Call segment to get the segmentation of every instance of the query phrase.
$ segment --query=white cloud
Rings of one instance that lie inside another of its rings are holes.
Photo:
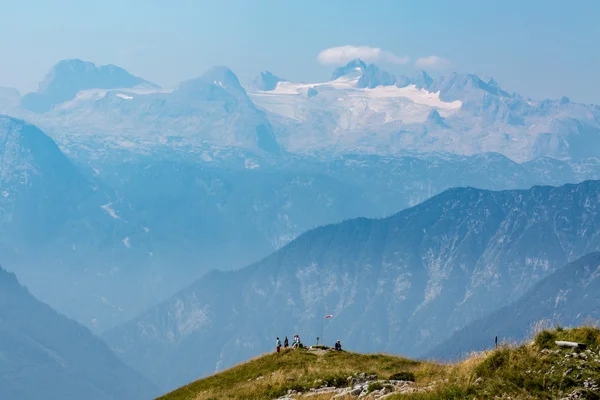
[[[346,63],[359,57],[361,60],[370,62],[377,61],[385,61],[397,64],[408,64],[409,58],[405,56],[403,57],[398,56],[390,52],[377,48],[366,46],[359,46],[345,45],[347,46],[334,47],[326,49],[320,52],[317,58],[320,63],[327,65],[337,65]]]
[[[434,56],[430,56],[419,58],[415,61],[415,66],[421,68],[439,69],[443,69],[449,67],[451,63],[448,59],[432,55]]]

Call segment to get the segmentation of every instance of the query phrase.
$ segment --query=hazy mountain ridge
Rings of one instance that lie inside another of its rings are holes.
[[[157,394],[157,389],[135,372],[124,365],[101,340],[93,336],[89,330],[57,313],[48,306],[33,298],[26,289],[19,284],[15,276],[0,269],[0,395],[4,398],[28,400],[43,398],[73,400],[84,398],[98,400],[105,400],[118,398],[145,399]]]
[[[513,303],[469,324],[457,332],[444,342],[430,351],[428,357],[449,359],[462,357],[469,352],[487,349],[493,346],[494,339],[497,335],[500,342],[522,341],[530,335],[537,324],[547,320],[546,325],[577,326],[593,321],[600,321],[600,252],[588,254],[566,265],[540,281]]]
[[[57,232],[45,230],[59,220],[67,218],[79,212],[75,209],[81,201],[93,194],[93,187],[64,155],[52,140],[36,127],[16,119],[0,115],[0,193],[2,236],[7,240],[27,238],[29,240],[40,241]]]
[[[382,351],[413,355],[423,354],[469,322],[515,300],[537,281],[578,256],[600,248],[596,227],[600,224],[600,181],[557,187],[535,187],[530,190],[492,192],[469,188],[448,190],[417,206],[381,220],[356,219],[310,231],[263,260],[239,271],[211,273],[177,295],[134,320],[103,335],[111,347],[131,365],[168,388],[268,350],[271,336],[298,333],[307,340],[319,334],[321,318],[331,312],[336,316],[325,332],[326,340],[340,339],[360,351]],[[224,298],[219,293],[238,293]],[[162,365],[172,365],[167,371]],[[204,361],[198,363],[200,353]]]
[[[198,278],[208,269],[238,267],[268,254],[307,230],[321,225],[359,216],[382,217],[419,202],[449,187],[469,185],[493,189],[526,187],[536,182],[559,183],[600,175],[595,164],[583,173],[576,173],[570,164],[557,161],[551,166],[564,172],[557,181],[553,172],[541,177],[499,155],[467,157],[436,155],[413,157],[344,156],[336,159],[252,153],[239,148],[209,147],[199,157],[189,153],[186,158],[166,148],[152,150],[157,154],[139,155],[122,150],[72,147],[69,155],[78,165],[68,160],[51,140],[34,126],[3,116],[1,132],[5,145],[2,149],[3,177],[1,191],[3,238],[1,245],[6,258],[36,295],[64,313],[97,330],[121,322],[173,293],[191,279]],[[227,70],[220,69],[221,79],[229,85],[236,82],[227,79]],[[57,279],[56,270],[66,275],[68,282]],[[40,271],[38,264],[53,266]],[[126,285],[135,285],[133,293]],[[237,96],[244,96],[238,86]],[[48,199],[39,205],[40,198]]]
[[[2,149],[5,179],[28,179],[17,186],[4,180],[0,186],[4,237],[0,244],[5,258],[37,297],[69,316],[98,331],[125,321],[169,296],[210,269],[237,268],[264,257],[309,229],[359,216],[383,217],[418,203],[450,187],[471,186],[492,189],[525,188],[538,182],[557,184],[600,176],[600,168],[593,159],[585,167],[557,160],[519,165],[496,153],[470,157],[446,155],[425,155],[398,157],[351,155],[335,158],[248,153],[242,149],[210,147],[199,160],[193,153],[186,158],[165,148],[156,154],[139,155],[108,150],[100,156],[83,149],[71,154],[77,164],[71,163],[48,137],[36,128],[21,121],[5,117],[1,134],[8,142]]]

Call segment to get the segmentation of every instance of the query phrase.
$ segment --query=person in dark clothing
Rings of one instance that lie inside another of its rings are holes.
[[[288,348],[289,346],[289,342],[287,336],[285,336],[284,341],[284,348]]]
[[[337,351],[341,351],[342,349],[342,348],[341,344],[339,340],[337,340],[335,344],[335,350]]]

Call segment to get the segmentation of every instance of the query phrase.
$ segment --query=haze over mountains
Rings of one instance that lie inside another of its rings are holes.
[[[434,78],[423,72],[411,77],[397,77],[359,59],[337,68],[327,82],[295,83],[264,71],[245,89],[231,70],[218,66],[174,88],[161,88],[116,66],[98,66],[79,60],[64,60],[53,67],[36,92],[22,96],[14,90],[0,89],[0,118],[0,249],[3,263],[42,301],[100,334],[125,361],[165,390],[269,349],[274,332],[315,336],[321,314],[333,312],[337,318],[326,330],[361,351],[393,351],[416,356],[426,354],[454,332],[514,301],[553,271],[589,252],[598,251],[598,181],[600,177],[600,107],[561,100],[537,100],[506,92],[497,82],[459,73]]]
[[[309,231],[270,256],[241,270],[211,273],[167,301],[103,336],[123,359],[164,388],[172,388],[270,349],[273,332],[299,333],[311,345],[319,334],[322,317],[331,313],[336,317],[325,331],[326,341],[341,340],[351,348],[369,352],[392,352],[414,357],[423,355],[468,323],[517,299],[536,282],[575,258],[600,249],[600,181],[588,181],[577,185],[494,192],[470,188],[450,189],[416,206],[384,219],[355,219]],[[219,296],[218,293],[233,293],[237,296]]]
[[[148,399],[158,393],[156,387],[137,373],[125,366],[100,339],[94,337],[88,329],[64,317],[36,299],[17,281],[16,277],[0,268],[0,397],[7,399],[33,400],[42,398],[75,400],[83,398],[96,400],[121,399]]]
[[[443,153],[425,153],[391,157],[331,147],[329,151],[291,153],[287,133],[293,128],[300,139],[302,126],[283,128],[280,115],[255,105],[272,95],[303,108],[309,98],[301,94],[279,94],[300,87],[267,73],[260,76],[269,91],[246,92],[230,69],[217,67],[175,89],[161,89],[114,66],[99,67],[79,60],[65,60],[56,65],[35,94],[24,96],[11,113],[42,126],[65,155],[40,131],[26,142],[17,137],[33,127],[5,117],[3,135],[11,136],[13,145],[4,149],[4,162],[14,160],[16,167],[6,167],[4,171],[19,171],[32,164],[27,176],[50,177],[28,180],[18,189],[6,187],[2,200],[16,208],[3,207],[3,224],[9,231],[2,243],[10,265],[40,298],[96,330],[103,330],[128,319],[170,295],[186,283],[211,269],[239,267],[262,258],[308,229],[354,217],[384,217],[453,186],[472,186],[491,189],[525,188],[535,184],[560,184],[598,177],[598,160],[538,158],[520,165],[498,154],[466,156]],[[453,84],[436,94],[424,89],[441,85],[424,73],[404,81],[357,60],[335,71],[332,82],[318,86],[310,102],[335,94],[349,99],[369,99],[373,90],[385,92],[386,116],[394,106],[397,118],[418,114],[424,119],[423,127],[451,125],[446,117],[471,98],[505,97],[503,91],[467,86],[463,93]],[[306,114],[305,125],[325,143],[330,132],[324,124],[311,122],[325,108],[318,104]],[[27,110],[31,96],[43,98],[54,107],[45,112]],[[50,203],[47,209],[30,211],[43,192]],[[17,193],[30,196],[30,202],[17,201]],[[39,214],[36,226],[24,221]],[[41,274],[38,266],[41,261],[50,265]],[[55,268],[68,279],[53,274]],[[445,99],[451,95],[464,100]]]

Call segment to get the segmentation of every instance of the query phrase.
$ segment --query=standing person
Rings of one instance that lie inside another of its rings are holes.
[[[284,341],[284,348],[288,348],[289,346],[289,342],[287,336],[285,336]]]
[[[280,351],[281,346],[281,342],[279,338],[280,337],[277,337],[276,342],[276,352],[279,353]]]

